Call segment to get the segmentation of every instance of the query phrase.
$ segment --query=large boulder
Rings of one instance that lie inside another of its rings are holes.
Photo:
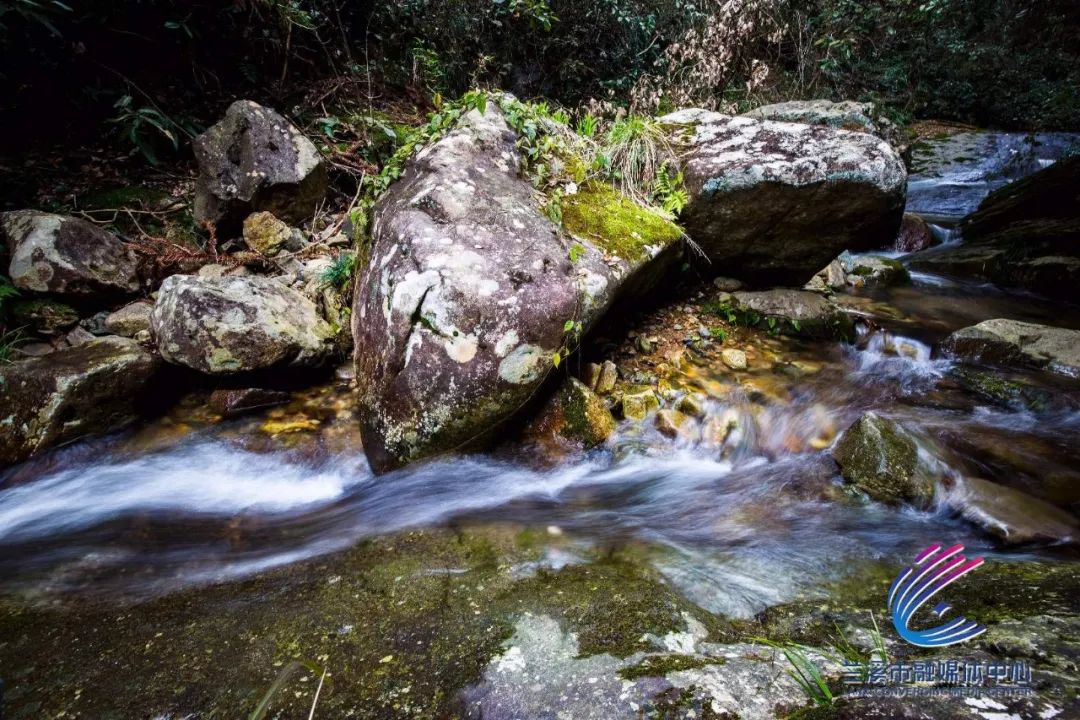
[[[285,223],[297,223],[312,215],[326,193],[328,178],[325,165],[315,145],[287,120],[273,110],[247,100],[234,102],[228,109],[224,118],[195,140],[193,147],[199,167],[194,206],[196,222],[214,224],[222,234],[237,234],[246,216],[255,211],[268,211]]]
[[[960,225],[963,244],[937,247],[910,256],[907,260],[912,267],[942,274],[979,278],[1007,286],[1025,288],[1050,297],[1080,302],[1080,156],[1073,156],[1059,161],[1045,169],[994,191]]]
[[[869,411],[845,431],[833,451],[833,457],[840,466],[844,479],[865,492],[873,499],[888,504],[912,504],[919,507],[929,507],[933,500],[938,480],[942,475],[925,454],[921,453],[916,438],[898,423]]]
[[[333,351],[333,330],[320,316],[315,304],[298,292],[273,279],[257,276],[240,276],[211,278],[175,275],[164,280],[151,316],[151,328],[161,355],[167,361],[213,375],[226,375],[284,366],[302,367],[321,365]]]
[[[57,351],[46,356],[0,366],[0,465],[13,464],[53,447],[86,436],[103,433],[120,428],[138,417],[160,361],[133,340],[106,336],[78,346]]]
[[[689,235],[704,251],[718,272],[758,284],[802,285],[845,249],[856,251],[891,246],[899,229],[905,197],[906,173],[902,159],[888,143],[871,135],[819,126],[763,121],[694,109],[678,111],[661,119],[674,127],[679,141],[686,144],[684,175],[690,198],[681,218]]]
[[[129,245],[112,234],[85,220],[59,215],[29,210],[0,213],[0,240],[4,241],[10,259],[7,272],[14,285],[23,290],[82,298],[130,294],[140,290],[139,267],[136,255]]]
[[[954,332],[943,341],[941,348],[947,354],[962,360],[1003,365],[1015,365],[1045,368],[1068,375],[1080,376],[1080,331],[1053,327],[1006,319],[992,319]]]
[[[881,129],[874,119],[875,111],[873,103],[850,101],[832,101],[819,99],[817,100],[796,100],[765,105],[746,112],[743,116],[762,120],[819,125],[880,135]]]
[[[654,213],[637,206],[605,185],[587,184],[562,200],[564,228],[549,220],[531,182],[521,174],[517,139],[496,102],[489,102],[484,113],[472,109],[447,136],[410,159],[400,180],[380,199],[374,211],[373,240],[368,264],[357,279],[353,316],[356,373],[360,389],[364,445],[373,468],[381,471],[485,438],[529,401],[566,352],[619,295],[639,292],[655,281],[680,244],[681,229]]]

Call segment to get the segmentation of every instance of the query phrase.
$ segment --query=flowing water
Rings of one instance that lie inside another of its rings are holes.
[[[410,528],[506,521],[553,531],[575,540],[547,559],[553,566],[575,562],[575,548],[635,542],[651,547],[651,563],[685,596],[711,610],[741,617],[806,593],[860,561],[884,558],[898,562],[934,540],[965,543],[971,552],[1023,556],[1072,553],[1069,548],[1040,546],[1008,550],[943,503],[928,510],[898,509],[872,503],[837,502],[845,493],[827,449],[841,431],[868,409],[901,420],[954,476],[972,475],[1007,484],[1073,512],[1080,502],[1080,395],[1076,380],[1039,373],[1017,376],[1048,390],[1053,401],[1038,411],[993,405],[965,391],[952,379],[953,362],[935,356],[933,346],[951,330],[991,317],[1011,317],[1080,328],[1080,312],[1034,298],[932,276],[915,275],[913,285],[846,296],[842,301],[865,322],[855,344],[768,338],[749,352],[751,359],[771,355],[783,360],[739,376],[708,360],[688,366],[680,381],[707,396],[707,413],[728,429],[721,438],[688,437],[673,441],[646,427],[626,423],[608,446],[589,453],[549,457],[534,445],[511,441],[489,453],[429,462],[376,478],[360,451],[348,382],[341,380],[304,394],[290,407],[239,420],[209,417],[198,397],[147,427],[121,436],[83,443],[8,471],[0,479],[0,591],[59,597],[90,595],[130,600],[223,581],[338,551],[366,538]],[[301,419],[297,433],[268,435],[265,420],[288,424]]]

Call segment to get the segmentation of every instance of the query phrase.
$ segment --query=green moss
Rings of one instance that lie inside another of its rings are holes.
[[[1039,412],[1047,410],[1053,403],[1052,393],[1032,385],[1011,380],[989,372],[984,372],[965,367],[957,367],[951,373],[965,389],[983,399],[1007,408],[1019,408]]]
[[[633,263],[642,262],[650,256],[649,247],[664,248],[682,237],[683,232],[677,225],[657,212],[640,206],[605,183],[591,181],[582,186],[577,193],[563,199],[562,216],[564,226],[574,235],[593,242],[604,251]]]
[[[583,443],[587,448],[604,442],[615,429],[615,421],[603,401],[576,378],[569,378],[560,391],[559,401],[563,422],[560,431],[564,437]]]

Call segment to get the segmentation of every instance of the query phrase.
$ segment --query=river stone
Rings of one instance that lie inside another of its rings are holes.
[[[853,101],[844,101],[836,102],[820,99],[818,100],[797,100],[765,105],[742,114],[742,116],[762,120],[830,126],[836,128],[856,131],[878,135],[879,130],[873,119],[875,113],[873,103],[865,103]]]
[[[134,337],[142,331],[150,330],[150,318],[154,303],[143,301],[138,301],[129,304],[113,312],[105,318],[104,325],[108,333],[124,337]]]
[[[587,447],[593,447],[606,441],[615,429],[615,421],[603,400],[576,378],[569,377],[555,398],[558,432],[565,438],[578,442]]]
[[[676,226],[604,187],[586,184],[563,201],[565,231],[547,218],[531,182],[522,175],[516,134],[508,127],[497,101],[491,101],[483,114],[472,109],[450,133],[409,160],[402,176],[378,202],[373,212],[373,235],[369,264],[358,274],[352,317],[364,443],[371,466],[379,472],[484,439],[522,408],[556,367],[556,354],[567,344],[567,322],[574,322],[574,332],[586,332],[619,295],[631,296],[658,281],[682,234]]]
[[[851,274],[863,280],[866,284],[883,286],[900,284],[910,282],[910,274],[902,263],[894,259],[880,256],[869,255],[853,256]]]
[[[320,317],[315,305],[300,293],[272,279],[259,276],[211,278],[175,275],[163,281],[151,318],[152,330],[163,358],[171,363],[185,366],[212,375],[225,375],[280,366],[316,366],[322,364],[332,352],[333,329]]]
[[[86,436],[104,433],[120,428],[139,417],[141,403],[148,395],[147,391],[160,362],[136,342],[125,338],[106,337],[94,339],[79,346],[58,350],[45,356],[0,366],[0,466],[16,463],[48,449]]]
[[[0,239],[5,241],[10,259],[7,274],[15,286],[23,290],[82,298],[131,294],[140,289],[137,257],[131,247],[112,234],[85,220],[65,216],[28,210],[0,213]]]
[[[208,399],[207,404],[210,409],[219,414],[230,417],[242,415],[253,411],[284,404],[289,402],[292,396],[288,392],[261,388],[219,388],[212,393]]]
[[[687,145],[683,171],[690,200],[681,217],[688,234],[721,272],[755,284],[802,285],[844,250],[858,251],[891,245],[901,223],[907,174],[900,156],[888,143],[871,135],[821,126],[761,121],[746,117],[732,117],[693,108],[668,115],[660,120],[671,125],[681,125],[679,141]]]
[[[947,502],[968,520],[976,524],[1008,544],[1019,544],[1039,541],[1059,543],[1075,542],[1080,536],[1080,523],[1074,515],[1053,505],[1015,489],[978,478],[969,477],[958,480],[946,495]]]
[[[784,334],[823,338],[854,337],[854,324],[850,317],[821,295],[813,292],[801,290],[775,289],[766,291],[749,292],[736,292],[731,296],[730,307],[735,313],[740,323]]]
[[[833,451],[833,457],[840,466],[844,479],[862,490],[877,501],[893,505],[908,503],[920,507],[929,507],[934,498],[936,473],[920,456],[919,448],[914,437],[900,425],[869,411],[845,431]]]
[[[46,299],[36,299],[16,302],[12,307],[12,318],[16,327],[25,327],[43,335],[56,335],[78,323],[79,317],[76,311],[66,304]]]
[[[214,224],[222,236],[237,233],[243,220],[252,212],[268,211],[285,223],[297,223],[312,215],[325,195],[328,181],[326,167],[315,145],[276,111],[242,99],[231,104],[223,119],[194,140],[193,147],[199,166],[199,175],[195,190],[194,213],[196,222]]]
[[[943,341],[941,348],[947,354],[962,360],[1002,365],[1015,365],[1045,368],[1072,376],[1080,375],[1080,331],[1041,325],[1006,319],[993,319],[954,332]]]
[[[926,249],[934,245],[936,241],[931,228],[926,221],[919,216],[911,213],[904,213],[901,225],[893,250],[902,253],[912,253]]]

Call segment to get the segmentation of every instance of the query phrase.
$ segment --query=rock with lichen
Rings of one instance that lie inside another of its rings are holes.
[[[150,316],[154,307],[152,302],[138,301],[124,306],[107,315],[104,320],[104,327],[108,333],[124,337],[134,337],[141,332],[150,330]]]
[[[326,167],[315,145],[298,129],[276,111],[242,99],[231,104],[223,119],[193,141],[193,149],[200,168],[195,190],[194,215],[197,223],[214,225],[223,236],[238,232],[244,219],[252,212],[267,211],[286,223],[296,223],[312,215],[326,193],[328,179]]]
[[[258,276],[210,278],[174,275],[164,280],[151,316],[151,327],[162,357],[169,362],[212,375],[227,375],[275,367],[307,367],[321,365],[333,352],[333,329],[320,316],[315,305],[300,293],[272,279]]]
[[[689,235],[720,271],[751,283],[801,285],[844,250],[858,251],[890,245],[898,233],[906,194],[906,171],[901,158],[887,142],[871,135],[828,127],[732,117],[694,108],[664,116],[661,121],[671,126],[674,139],[687,147],[683,170],[690,201],[680,216]]]
[[[742,114],[743,116],[761,120],[829,126],[835,128],[874,134],[881,134],[881,129],[875,119],[877,114],[873,103],[852,101],[833,101],[822,99],[813,100],[795,100],[761,106]]]
[[[91,340],[81,345],[56,351],[44,356],[0,366],[0,424],[4,429],[0,436],[0,466],[15,463],[54,447],[82,437],[109,432],[125,425],[138,418],[146,400],[153,395],[147,391],[161,362],[134,341],[116,337],[104,337]]]
[[[66,216],[29,210],[0,213],[0,244],[6,243],[6,256],[10,258],[6,273],[17,288],[28,291],[52,294],[81,299],[116,296],[134,293],[140,289],[139,266],[136,255],[129,245],[112,234],[85,220]]]
[[[248,247],[266,257],[273,257],[283,250],[287,249],[296,251],[302,247],[303,239],[301,232],[290,227],[268,211],[254,212],[243,221],[243,238]]]
[[[593,447],[606,441],[615,430],[615,421],[603,400],[576,378],[571,377],[564,383],[554,399],[553,411],[556,417],[555,425],[559,434],[569,440],[577,442],[586,447]]]
[[[816,293],[803,290],[776,289],[756,292],[749,291],[733,293],[728,299],[726,306],[735,316],[741,324],[778,334],[823,338],[850,338],[854,336],[854,323],[850,317],[827,299]]]
[[[618,297],[640,292],[658,281],[662,267],[677,252],[681,229],[657,213],[639,206],[604,184],[584,183],[562,198],[562,226],[551,220],[530,179],[523,176],[517,133],[506,122],[501,99],[490,99],[484,112],[470,110],[446,136],[422,150],[405,164],[403,175],[381,198],[373,211],[373,238],[367,266],[358,274],[352,319],[365,449],[372,466],[381,472],[446,450],[480,442],[524,407],[558,365],[566,346],[592,326]]]
[[[949,355],[965,361],[1011,366],[1015,365],[1049,369],[1063,374],[1075,376],[1080,375],[1080,331],[1037,324],[1008,319],[992,319],[954,332],[942,342],[942,351]]]

